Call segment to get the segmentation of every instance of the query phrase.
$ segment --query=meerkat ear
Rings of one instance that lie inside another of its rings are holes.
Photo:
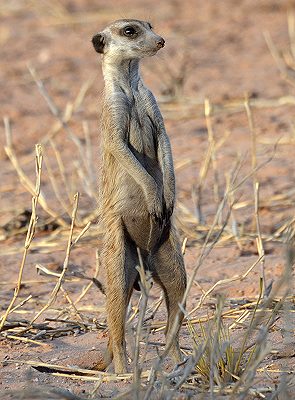
[[[100,53],[104,53],[105,41],[105,36],[103,34],[99,33],[95,35],[94,35],[92,39],[92,43],[96,52]]]

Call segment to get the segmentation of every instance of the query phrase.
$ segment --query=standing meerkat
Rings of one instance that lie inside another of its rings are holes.
[[[164,39],[153,32],[151,25],[147,22],[127,19],[115,21],[102,31],[93,37],[92,42],[96,51],[102,54],[102,68],[105,83],[102,118],[102,160],[100,198],[100,214],[104,229],[104,237],[102,255],[102,264],[106,274],[106,305],[109,334],[109,342],[103,362],[97,365],[97,369],[105,369],[113,359],[116,374],[126,372],[127,368],[125,336],[125,324],[126,312],[133,288],[138,286],[138,260],[137,247],[140,249],[145,269],[150,271],[155,282],[159,284],[164,292],[168,314],[166,337],[170,335],[176,318],[178,322],[176,333],[169,351],[177,362],[181,359],[178,338],[183,317],[178,305],[181,301],[186,287],[186,276],[181,247],[177,232],[172,220],[175,198],[175,177],[170,143],[158,105],[151,91],[145,87],[139,73],[139,62],[141,58],[155,55],[165,44]]]

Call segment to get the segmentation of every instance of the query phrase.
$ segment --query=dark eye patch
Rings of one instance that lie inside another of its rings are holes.
[[[131,26],[127,26],[122,29],[122,32],[124,36],[131,37],[135,37],[138,33],[137,29],[133,26],[129,25]]]

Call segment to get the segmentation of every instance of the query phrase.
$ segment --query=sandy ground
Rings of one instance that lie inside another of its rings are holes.
[[[245,93],[262,106],[252,109],[257,138],[257,164],[262,166],[257,173],[260,189],[260,221],[265,253],[266,283],[278,283],[285,267],[286,249],[280,229],[294,216],[294,186],[295,182],[294,145],[294,105],[280,103],[277,99],[293,97],[294,86],[282,79],[266,44],[263,33],[268,32],[279,49],[288,50],[287,12],[292,10],[293,1],[252,0],[198,1],[185,0],[157,1],[92,1],[88,0],[27,2],[14,0],[0,4],[0,86],[1,117],[10,117],[13,146],[20,165],[31,180],[35,179],[34,144],[43,141],[56,123],[28,70],[28,65],[34,68],[61,112],[74,101],[82,86],[89,80],[89,88],[81,105],[74,112],[68,127],[85,142],[82,125],[87,120],[94,164],[91,177],[95,183],[98,162],[100,99],[103,83],[99,57],[91,47],[91,37],[111,20],[131,17],[151,21],[156,32],[165,38],[166,46],[158,55],[143,62],[142,73],[145,81],[159,100],[171,141],[175,161],[179,204],[177,214],[182,239],[188,238],[185,258],[187,271],[190,276],[196,264],[208,225],[212,223],[217,207],[213,191],[214,176],[211,167],[204,183],[202,202],[203,224],[197,224],[194,192],[199,182],[199,174],[208,146],[208,138],[203,104],[206,97],[215,106],[211,120],[216,142],[224,141],[215,153],[221,193],[226,185],[226,179],[238,158],[244,159],[236,181],[241,182],[251,171],[251,135],[243,103]],[[65,388],[81,396],[87,396],[94,389],[95,383],[54,376],[36,371],[20,361],[34,360],[65,365],[77,365],[90,368],[106,344],[104,296],[94,286],[78,304],[78,310],[83,321],[100,327],[92,330],[76,326],[67,333],[42,340],[43,346],[1,337],[0,346],[0,392],[3,398],[21,397],[8,391],[49,385]],[[234,192],[237,203],[225,235],[201,265],[186,308],[190,311],[198,302],[202,293],[220,280],[243,274],[258,258],[254,212],[253,184],[251,176]],[[22,257],[25,229],[17,235],[5,225],[31,206],[31,195],[20,183],[15,170],[4,151],[5,137],[3,129],[0,137],[1,203],[0,308],[5,311],[12,296]],[[9,317],[9,321],[23,319],[30,320],[46,302],[55,282],[52,278],[37,274],[36,263],[55,271],[63,264],[68,237],[59,230],[54,238],[50,226],[48,231],[38,230],[26,262],[19,302],[32,293],[34,299]],[[272,353],[267,356],[258,375],[260,387],[274,387],[280,380],[280,370],[292,371],[294,363],[294,349],[290,344],[290,335],[281,314],[268,339]],[[80,191],[80,220],[96,208],[96,203],[78,173],[78,149],[62,128],[54,137],[54,142],[63,158],[65,179],[71,192]],[[225,294],[227,307],[240,301],[251,301],[259,296],[259,264],[244,280],[218,286],[206,300],[196,316],[205,316],[215,311],[217,293]],[[95,224],[92,236],[80,242],[72,252],[69,269],[83,271],[88,277],[94,274],[96,249],[100,250],[100,239],[95,239]],[[53,192],[47,165],[42,174],[42,192],[51,208],[61,215],[63,209]],[[96,396],[111,398],[129,388],[129,383],[101,384]],[[44,145],[46,158],[58,182],[63,187],[52,148],[48,143]],[[77,299],[86,281],[77,280],[65,283],[64,287],[71,298]],[[61,309],[69,309],[69,302],[60,294],[52,310],[47,311],[40,319],[56,316]],[[157,355],[156,346],[150,344],[144,368],[149,368]],[[162,332],[151,332],[150,341],[163,343],[164,337]],[[231,227],[235,220],[241,240],[233,240]],[[180,337],[183,344],[191,343],[185,326]],[[152,288],[150,304],[156,301],[160,293],[159,288]],[[161,306],[154,320],[165,320],[165,309]],[[220,111],[220,106],[234,103],[242,106]],[[136,326],[136,318],[128,335],[132,354],[132,327]],[[136,292],[131,304],[137,304],[140,295]],[[46,219],[46,214],[40,209],[40,223]],[[69,208],[71,202],[62,191]],[[52,328],[62,325],[51,321]],[[232,336],[239,338],[239,329]],[[168,360],[164,368],[171,368]]]

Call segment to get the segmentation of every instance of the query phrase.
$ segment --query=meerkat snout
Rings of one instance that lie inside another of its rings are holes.
[[[160,38],[156,43],[156,44],[159,49],[164,47],[165,45],[165,40],[162,38]]]

